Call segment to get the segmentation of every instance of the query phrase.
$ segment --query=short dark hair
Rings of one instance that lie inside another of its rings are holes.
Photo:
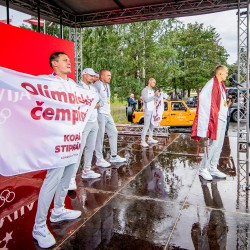
[[[52,65],[52,61],[58,61],[59,57],[61,54],[66,55],[66,53],[64,52],[55,52],[51,54],[49,60],[50,67],[53,69]]]

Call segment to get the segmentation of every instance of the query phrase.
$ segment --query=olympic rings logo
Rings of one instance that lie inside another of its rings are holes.
[[[6,189],[2,191],[0,195],[0,207],[2,207],[5,203],[9,203],[13,201],[15,197],[15,193],[14,192],[7,189]]]
[[[7,119],[11,116],[11,112],[10,109],[6,108],[3,108],[0,112],[0,125],[5,123]]]

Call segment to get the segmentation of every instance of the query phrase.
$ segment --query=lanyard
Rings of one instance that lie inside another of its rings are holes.
[[[65,80],[63,79],[54,72],[51,74],[56,78],[61,80]],[[68,81],[69,81],[69,78],[65,79]]]
[[[228,105],[227,104],[226,99],[226,94],[223,88],[222,89],[222,85],[220,83],[220,87],[222,98],[223,98],[224,106]]]
[[[109,93],[109,89],[107,83],[106,85],[102,85],[104,86],[104,90],[106,93],[107,95],[108,100],[110,95]]]
[[[222,96],[224,101],[226,100],[226,95],[224,91],[224,90],[220,84],[220,88]]]

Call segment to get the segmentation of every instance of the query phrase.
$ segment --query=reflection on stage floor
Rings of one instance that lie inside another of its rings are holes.
[[[180,134],[176,133],[167,138],[159,138],[159,144],[151,146],[145,149],[140,146],[139,137],[119,136],[118,146],[119,154],[127,159],[127,163],[119,164],[114,164],[109,168],[104,169],[96,166],[93,159],[93,168],[102,175],[100,179],[82,180],[79,172],[77,176],[77,190],[68,192],[66,200],[66,207],[82,210],[82,217],[74,221],[66,221],[59,223],[48,223],[50,229],[57,240],[57,244],[53,249],[118,249],[212,249],[247,249],[249,245],[250,231],[250,217],[248,209],[248,195],[238,177],[237,162],[237,140],[235,136],[225,138],[222,154],[219,163],[219,169],[228,176],[225,180],[215,179],[211,181],[206,181],[198,175],[198,166],[204,151],[204,141],[199,142],[200,151],[197,157],[197,150],[198,144],[191,139],[189,134]],[[10,177],[0,177],[0,249],[22,249],[26,250],[39,249],[31,234],[36,210],[39,191],[45,176],[45,171]],[[106,159],[109,159],[109,144],[106,138],[104,152]]]

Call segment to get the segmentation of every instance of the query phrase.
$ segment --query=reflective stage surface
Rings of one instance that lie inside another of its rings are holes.
[[[88,250],[95,249],[129,250],[138,249],[208,249],[212,250],[221,249],[249,249],[250,223],[250,217],[248,209],[248,194],[244,189],[244,182],[240,182],[237,176],[237,139],[234,134],[230,137],[226,137],[218,168],[227,175],[226,180],[215,179],[210,182],[199,177],[198,172],[199,161],[204,151],[204,141],[200,142],[200,157],[196,156],[198,144],[190,139],[189,134],[171,134],[170,138],[166,139],[160,138],[158,144],[143,150],[139,144],[139,137],[120,136],[118,145],[119,155],[127,158],[127,164],[113,164],[111,168],[104,169],[93,166],[95,170],[102,174],[101,178],[87,181],[81,179],[80,170],[77,176],[78,190],[69,192],[66,201],[66,207],[82,210],[82,217],[74,221],[65,221],[61,223],[47,223],[57,241],[57,245],[53,249],[84,249]],[[0,176],[0,249],[40,249],[31,234],[35,216],[39,191],[46,171],[10,177]],[[109,160],[109,143],[105,138],[105,156]]]

